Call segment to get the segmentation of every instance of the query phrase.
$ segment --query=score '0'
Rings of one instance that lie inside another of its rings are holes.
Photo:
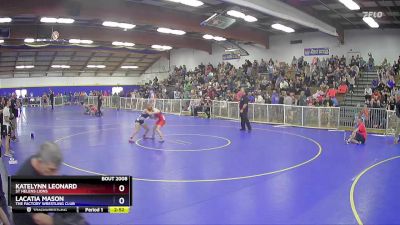
[[[119,187],[119,191],[122,192],[124,192],[125,188],[124,185],[120,185]]]

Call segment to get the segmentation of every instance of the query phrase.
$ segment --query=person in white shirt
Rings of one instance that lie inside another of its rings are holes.
[[[366,87],[364,91],[365,99],[366,102],[371,100],[372,92],[372,88],[370,87]]]
[[[261,94],[259,93],[256,98],[255,101],[255,103],[265,103],[265,101]]]
[[[280,89],[282,90],[286,90],[287,89],[289,85],[287,81],[285,80],[283,80],[280,84]]]
[[[11,114],[10,110],[11,102],[9,99],[6,99],[5,102],[5,106],[3,110],[3,125],[5,129],[6,139],[5,147],[5,151],[4,156],[8,157],[12,157],[12,155],[10,150],[10,146],[11,128]]]

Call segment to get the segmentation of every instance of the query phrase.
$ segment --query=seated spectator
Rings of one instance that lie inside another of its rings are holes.
[[[336,96],[337,90],[335,88],[331,87],[330,87],[327,92],[326,95],[331,98],[337,97]]]
[[[195,99],[191,100],[189,105],[190,111],[192,116],[198,116],[198,111],[201,111],[202,109],[201,104],[201,100],[199,99]]]
[[[255,103],[265,103],[265,101],[263,97],[259,91],[255,100]]]
[[[293,105],[293,100],[292,96],[286,94],[288,93],[285,92],[284,92],[283,96],[284,94],[283,104],[286,105]]]
[[[255,101],[255,97],[253,92],[249,92],[248,99],[249,99],[249,103],[254,103]]]
[[[332,107],[334,103],[333,102],[329,96],[328,96],[325,98],[324,99],[322,103],[324,107]]]
[[[307,97],[305,96],[305,92],[303,91],[301,91],[300,94],[298,101],[298,105],[301,106],[307,106]]]
[[[390,77],[387,83],[388,88],[391,90],[396,86],[395,82],[393,77]]]
[[[273,90],[271,97],[271,104],[280,104],[280,97],[276,90]]]
[[[333,103],[333,107],[339,107],[340,106],[338,101],[336,97],[332,98],[331,99]]]
[[[286,91],[288,89],[289,85],[286,79],[284,79],[284,81],[283,79],[279,85],[280,90],[282,91]]]
[[[338,93],[343,94],[347,93],[348,89],[347,85],[343,82],[342,81],[341,85],[339,85],[338,89]]]

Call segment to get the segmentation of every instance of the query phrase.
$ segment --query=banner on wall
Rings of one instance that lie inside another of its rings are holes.
[[[228,54],[223,54],[222,58],[224,59],[222,60],[229,60],[240,59],[241,57],[240,53],[226,53]]]
[[[305,48],[304,51],[304,56],[310,56],[325,55],[329,55],[330,53],[330,49],[328,48]]]

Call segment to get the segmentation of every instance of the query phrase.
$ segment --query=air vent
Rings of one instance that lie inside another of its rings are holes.
[[[301,44],[302,42],[302,40],[294,40],[290,41],[290,44]]]

